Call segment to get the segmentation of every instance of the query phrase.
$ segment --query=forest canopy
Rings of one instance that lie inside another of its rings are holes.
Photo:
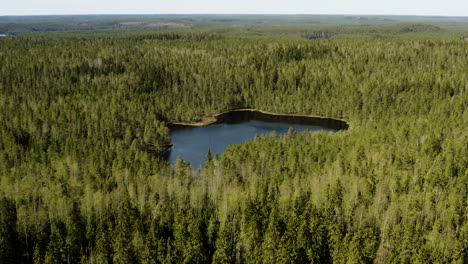
[[[0,37],[0,263],[390,263],[466,263],[468,243],[468,170],[468,42],[458,39],[432,39],[430,35],[443,29],[415,24],[384,30],[423,32],[425,38],[385,39],[361,37],[349,39],[322,38],[312,39],[302,38],[303,29],[297,30],[297,37],[235,35],[227,28],[208,30],[68,32]],[[168,124],[177,121],[192,122],[228,109],[252,108],[281,113],[305,114],[344,119],[350,124],[349,129],[337,133],[309,132],[261,135],[241,145],[232,145],[220,156],[208,156],[201,170],[192,170],[189,164],[180,158],[173,167],[160,157],[159,152],[170,141]]]

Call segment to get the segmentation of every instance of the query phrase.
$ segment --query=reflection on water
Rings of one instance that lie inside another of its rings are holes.
[[[252,111],[234,111],[217,116],[218,122],[205,126],[196,126],[172,125],[170,134],[173,147],[164,153],[167,160],[173,164],[179,155],[185,160],[190,162],[193,168],[199,168],[204,162],[207,151],[210,150],[212,154],[222,154],[228,145],[233,144],[239,144],[247,141],[256,135],[269,133],[275,131],[279,134],[286,134],[290,128],[298,132],[306,130],[315,131],[330,131],[335,132],[341,129],[347,129],[347,124],[338,120],[293,116],[270,115]]]

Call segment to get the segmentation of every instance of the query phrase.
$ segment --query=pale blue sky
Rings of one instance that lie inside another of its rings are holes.
[[[426,15],[455,16],[468,16],[468,0],[285,0],[281,1],[269,0],[2,0],[0,7],[0,15],[34,15],[57,14],[195,14],[208,14],[212,13],[235,14],[363,14]]]

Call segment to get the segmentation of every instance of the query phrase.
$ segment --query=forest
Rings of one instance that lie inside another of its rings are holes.
[[[468,42],[441,25],[422,26],[418,24],[374,26],[372,30],[354,29],[352,38],[338,38],[350,30],[339,26],[325,29],[307,27],[261,28],[258,36],[230,28],[116,31],[58,32],[33,33],[0,38],[0,263],[374,263],[468,263]],[[169,127],[172,122],[194,122],[221,112],[240,108],[250,108],[279,113],[314,115],[345,120],[350,128],[339,132],[293,132],[279,136],[273,133],[258,136],[244,144],[232,145],[221,155],[207,155],[202,168],[195,170],[180,157],[174,166],[161,158],[160,151],[170,142]],[[432,38],[439,31],[449,32],[450,38]],[[322,33],[329,32],[329,38],[304,38]],[[369,38],[376,31],[390,38]],[[401,36],[409,29],[418,34]]]

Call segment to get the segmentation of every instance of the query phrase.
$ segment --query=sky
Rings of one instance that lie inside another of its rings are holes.
[[[46,15],[69,14],[215,14],[337,14],[370,14],[452,16],[468,16],[468,0],[283,0],[279,1],[275,0],[1,0],[0,7],[0,16],[9,15]]]

